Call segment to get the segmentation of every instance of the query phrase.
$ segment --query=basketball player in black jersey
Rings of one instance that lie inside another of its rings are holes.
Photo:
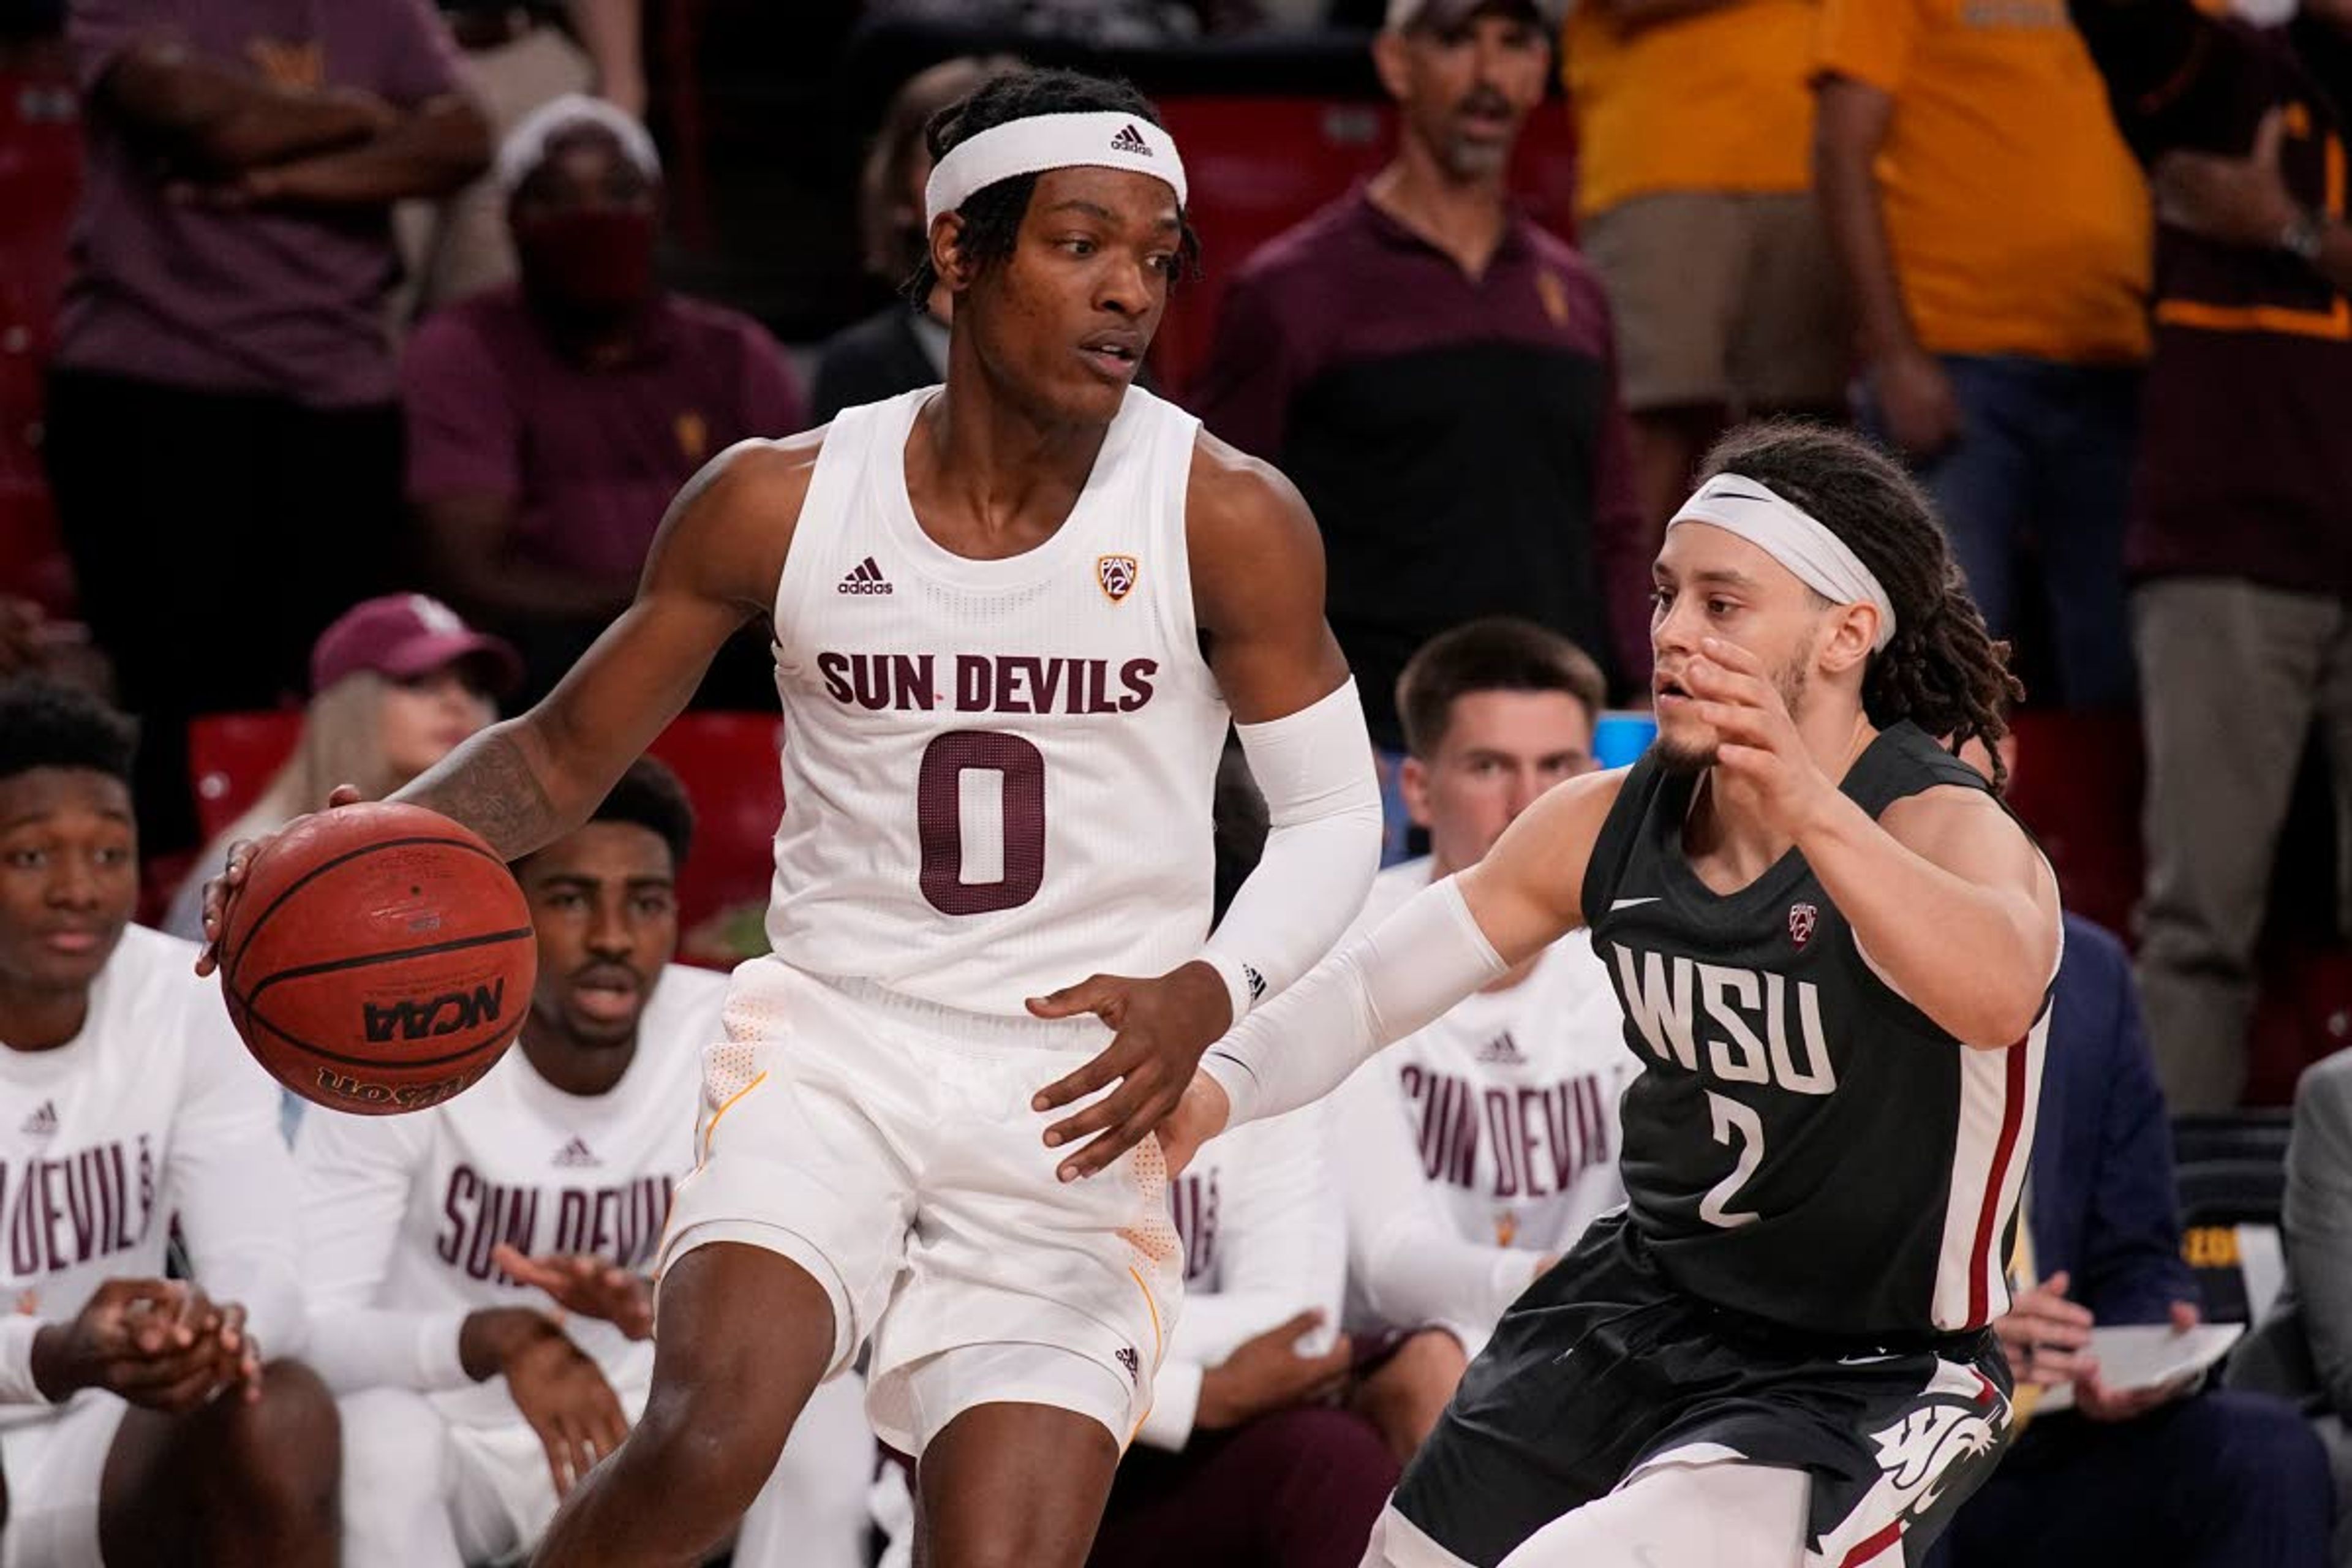
[[[1563,783],[1518,820],[1481,864],[1430,889],[1214,1046],[1163,1138],[1175,1160],[1227,1123],[1277,1113],[1335,1087],[1360,1060],[1580,923],[1589,924],[1627,1011],[1626,1044],[1644,1066],[1622,1103],[1626,1212],[1604,1218],[1509,1310],[1376,1529],[1368,1563],[1400,1568],[1781,1568],[1914,1563],[1990,1464],[2009,1428],[2008,1374],[1988,1326],[2008,1304],[2004,1274],[2031,1140],[2060,927],[2055,883],[2042,855],[1977,774],[1937,743],[2000,736],[2015,684],[1962,586],[1928,503],[1897,464],[1849,434],[1778,423],[1728,436],[1668,531],[1654,569],[1658,746],[1633,768]]]

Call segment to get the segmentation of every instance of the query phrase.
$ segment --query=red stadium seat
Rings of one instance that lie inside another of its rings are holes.
[[[295,709],[277,711],[207,715],[191,721],[189,735],[190,777],[195,798],[199,829],[207,840],[226,828],[252,804],[294,748],[301,731],[303,714]]]

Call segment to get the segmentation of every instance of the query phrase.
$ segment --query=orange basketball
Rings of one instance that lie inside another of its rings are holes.
[[[221,980],[233,1021],[255,1058],[289,1089],[318,1104],[359,1114],[391,1115],[442,1103],[481,1078],[511,1043],[528,1013],[536,971],[536,939],[522,892],[490,847],[463,826],[421,806],[384,803],[352,805],[311,816],[278,837],[252,864],[226,917],[221,942]]]

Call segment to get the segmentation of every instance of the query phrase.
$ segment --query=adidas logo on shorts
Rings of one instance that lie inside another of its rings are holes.
[[[22,1123],[20,1131],[23,1135],[37,1137],[53,1136],[58,1131],[58,1119],[52,1101],[46,1101]]]
[[[552,1162],[557,1167],[571,1168],[586,1167],[598,1165],[602,1163],[581,1137],[575,1135],[558,1151]]]
[[[1113,137],[1110,143],[1112,150],[1124,153],[1145,157],[1154,156],[1150,145],[1133,122],[1124,125]]]
[[[843,578],[837,586],[836,592],[843,595],[888,595],[894,592],[893,586],[883,576],[874,558],[868,556]]]
[[[1134,1348],[1123,1345],[1115,1353],[1119,1364],[1127,1371],[1132,1384],[1139,1384],[1139,1355]]]

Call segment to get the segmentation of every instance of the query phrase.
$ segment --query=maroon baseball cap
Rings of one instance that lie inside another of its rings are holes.
[[[413,679],[462,660],[474,662],[483,672],[489,689],[502,695],[514,689],[522,677],[520,657],[507,641],[468,626],[452,609],[432,597],[418,594],[393,594],[363,601],[345,613],[321,633],[312,647],[310,664],[311,689],[316,694],[355,671],[371,670],[394,679]]]

